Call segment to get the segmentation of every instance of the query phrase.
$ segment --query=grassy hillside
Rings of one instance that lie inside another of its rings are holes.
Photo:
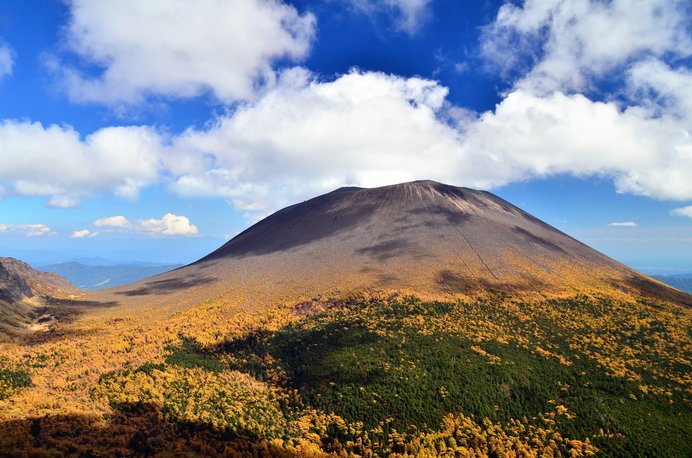
[[[691,317],[688,309],[652,302],[628,302],[585,296],[531,303],[497,299],[474,302],[423,302],[413,297],[397,297],[308,302],[267,311],[250,320],[226,313],[224,325],[214,319],[211,306],[206,312],[207,327],[165,325],[170,334],[127,334],[124,363],[117,369],[100,372],[92,385],[80,387],[76,378],[70,390],[87,391],[90,405],[107,405],[109,410],[103,417],[65,408],[63,413],[5,420],[0,426],[0,449],[17,451],[104,454],[200,453],[205,454],[267,454],[294,456],[355,453],[370,456],[400,455],[537,456],[692,456],[692,410],[690,405],[692,362]],[[1,380],[8,379],[7,400],[33,389],[31,377],[45,378],[44,367],[60,371],[59,348],[53,345],[51,353],[2,362]],[[179,317],[181,323],[195,319],[188,315]]]

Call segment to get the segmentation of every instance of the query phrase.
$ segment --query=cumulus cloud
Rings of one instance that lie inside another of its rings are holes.
[[[449,102],[447,88],[432,80],[356,71],[324,81],[305,69],[293,68],[275,74],[270,66],[276,57],[304,57],[313,33],[314,18],[276,1],[251,2],[241,1],[238,14],[270,16],[259,22],[280,36],[288,34],[293,45],[257,43],[238,51],[228,30],[217,32],[229,42],[219,45],[207,31],[200,35],[176,33],[158,61],[156,55],[182,14],[175,6],[161,16],[151,3],[127,3],[122,11],[144,8],[142,15],[129,14],[138,25],[121,30],[122,13],[104,14],[113,7],[99,2],[72,3],[71,46],[89,60],[106,66],[101,78],[89,80],[84,93],[94,100],[134,100],[146,93],[195,95],[206,87],[222,99],[248,99],[201,128],[191,128],[179,135],[165,135],[149,127],[114,127],[101,129],[84,138],[68,126],[49,126],[21,121],[0,122],[0,151],[9,152],[0,158],[0,183],[12,194],[49,196],[54,202],[106,191],[133,198],[141,187],[165,181],[175,193],[185,196],[222,196],[238,209],[258,214],[343,185],[375,186],[423,178],[482,188],[492,188],[512,182],[559,175],[596,176],[612,179],[618,191],[663,199],[692,200],[692,72],[681,58],[690,55],[691,46],[681,2],[654,0],[631,2],[526,1],[523,5],[505,4],[484,34],[483,44],[487,59],[507,59],[517,80],[494,109],[477,114]],[[146,224],[121,217],[118,227],[165,235],[196,233],[191,223],[167,215]],[[587,95],[590,83],[617,71],[617,94]],[[217,55],[221,49],[233,54],[247,51],[251,56],[233,63]],[[207,28],[212,32],[226,19],[224,2]],[[257,91],[257,68],[270,75],[272,83]],[[192,13],[192,31],[200,19],[195,15],[214,3],[209,0]],[[527,54],[532,56],[527,67],[515,68],[512,62]],[[254,31],[241,28],[238,36],[254,38]],[[206,61],[222,67],[220,75]],[[137,72],[152,72],[148,80]],[[89,95],[92,85],[100,96]]]
[[[646,59],[631,66],[627,73],[627,89],[631,100],[636,100],[654,114],[662,116],[686,120],[692,119],[692,70],[682,67],[674,68],[657,59]]]
[[[11,74],[13,69],[14,63],[14,52],[8,45],[3,43],[0,39],[0,79]]]
[[[0,122],[0,150],[4,152],[0,157],[0,181],[18,195],[51,197],[49,206],[76,206],[79,197],[97,192],[110,191],[127,198],[135,198],[142,187],[158,181],[165,142],[154,129],[149,127],[109,127],[103,128],[83,138],[72,127],[55,125],[45,126],[37,122],[5,120]]]
[[[516,87],[534,92],[545,93],[557,90],[578,90],[588,88],[593,79],[645,57],[660,58],[665,56],[688,57],[692,52],[692,40],[689,33],[690,10],[686,0],[614,0],[609,2],[574,0],[526,0],[523,4],[507,3],[500,8],[495,21],[484,29],[482,44],[482,52],[489,62],[507,71],[513,70],[526,74],[516,83]]]
[[[692,206],[688,206],[684,207],[678,208],[671,210],[671,215],[678,216],[685,216],[691,218],[692,218]]]
[[[667,199],[689,199],[692,194],[692,142],[690,137],[692,122],[692,73],[684,61],[692,55],[692,37],[689,32],[690,10],[685,1],[651,0],[598,2],[573,0],[526,0],[523,4],[507,3],[501,7],[494,22],[485,29],[482,38],[482,51],[489,62],[508,71],[516,80],[494,111],[485,113],[467,129],[468,144],[504,161],[517,177],[547,176],[562,173],[584,176],[610,176],[619,191]],[[602,78],[607,78],[611,93],[602,93]]]
[[[307,56],[315,31],[315,18],[311,13],[300,14],[295,8],[277,0],[237,0],[230,2],[223,0],[148,2],[129,0],[114,2],[98,2],[83,0],[72,0],[69,5],[71,17],[66,30],[66,45],[83,60],[102,69],[102,73],[96,77],[59,63],[54,63],[62,73],[67,90],[73,100],[112,103],[134,103],[149,95],[162,95],[177,98],[193,97],[208,92],[222,101],[253,99],[258,87],[271,86],[274,80],[273,63],[279,59],[300,60]]]
[[[431,0],[355,0],[350,3],[359,11],[368,14],[373,14],[379,12],[395,13],[397,26],[402,30],[411,34],[416,32],[424,21],[427,7]]]
[[[564,174],[579,176],[603,176],[612,178],[618,191],[667,199],[689,199],[692,195],[692,141],[687,120],[668,116],[657,116],[642,107],[635,106],[622,110],[613,102],[595,102],[582,95],[566,95],[560,91],[543,97],[517,90],[508,95],[493,111],[485,113],[466,129],[465,145],[476,154],[494,158],[495,166],[492,173],[498,181],[511,181]]]
[[[579,94],[567,95],[559,91],[545,97],[519,90],[510,93],[494,110],[474,115],[446,101],[447,89],[434,81],[366,72],[353,72],[328,82],[317,81],[306,71],[292,70],[279,80],[279,85],[254,104],[247,104],[203,130],[188,130],[171,145],[182,154],[214,158],[214,167],[201,173],[181,174],[171,188],[185,196],[222,195],[240,209],[267,209],[346,184],[374,186],[426,177],[485,189],[520,180],[564,174],[579,176],[605,176],[613,179],[619,191],[671,199],[686,199],[692,197],[692,169],[691,140],[686,119],[656,113],[645,107],[630,107],[624,110],[612,102],[595,102]]]
[[[35,237],[47,235],[51,235],[55,234],[48,226],[41,224],[30,224],[24,225],[21,228],[25,230],[25,235],[28,237]]]
[[[125,216],[119,215],[98,219],[92,224],[96,227],[117,228],[124,231],[132,231],[145,232],[152,236],[193,236],[198,235],[198,228],[185,216],[181,216],[170,213],[166,213],[162,218],[158,219],[153,218],[134,221],[128,220]],[[88,231],[85,235],[89,235]]]
[[[94,226],[99,227],[110,227],[127,228],[131,226],[130,221],[125,217],[121,215],[116,215],[116,216],[101,218],[93,222]]]
[[[498,53],[518,49],[501,40],[517,39],[520,54],[537,38],[543,49],[495,109],[476,114],[447,102],[447,89],[434,81],[355,71],[330,81],[320,81],[307,70],[296,68],[284,72],[260,97],[218,117],[209,128],[189,130],[169,141],[168,154],[176,153],[177,170],[167,170],[174,191],[185,196],[223,196],[239,210],[261,212],[345,184],[373,186],[420,178],[428,178],[485,188],[522,180],[563,174],[610,177],[619,191],[667,199],[686,199],[692,196],[692,165],[689,127],[692,123],[691,74],[685,66],[674,67],[659,59],[665,55],[685,56],[690,47],[677,2],[644,1],[637,10],[618,0],[607,4],[552,0],[545,2],[528,1],[522,6],[504,4],[493,24],[486,29],[483,48],[489,58],[512,60],[514,55]],[[590,80],[626,63],[630,66],[625,73],[623,91],[630,102],[596,101],[575,92]],[[396,7],[421,12],[427,2],[360,2],[363,8]],[[595,33],[606,26],[614,28],[614,34]]]
[[[190,130],[174,141],[173,148],[197,156],[213,156],[215,167],[200,174],[184,174],[172,185],[175,191],[185,196],[218,195],[231,200],[237,208],[257,210],[274,207],[284,199],[296,199],[345,184],[356,184],[368,186],[407,180],[422,176],[451,178],[460,171],[465,154],[461,147],[459,132],[437,118],[442,115],[447,89],[432,81],[416,78],[407,79],[378,73],[352,72],[330,82],[317,82],[307,71],[293,70],[282,76],[277,87],[256,103],[243,106],[230,115],[219,118],[211,128],[204,130]],[[478,183],[487,177],[480,159],[474,163],[466,160],[464,177],[479,173]]]
[[[0,224],[0,233],[10,233],[21,234],[27,237],[35,237],[51,235],[55,235],[57,233],[49,227],[43,224]]]
[[[609,227],[635,227],[639,225],[635,222],[631,221],[626,221],[622,222],[613,222],[608,224]]]
[[[520,89],[512,90],[493,110],[474,114],[447,101],[447,88],[432,80],[354,71],[330,81],[321,81],[305,69],[284,70],[274,87],[254,102],[242,104],[232,112],[219,116],[205,128],[188,130],[179,135],[165,137],[148,127],[104,128],[83,139],[71,128],[18,122],[0,123],[0,149],[14,153],[0,157],[0,182],[15,194],[52,196],[54,206],[67,196],[79,196],[110,190],[124,197],[135,197],[141,187],[166,180],[173,191],[182,196],[222,196],[240,210],[263,212],[345,184],[374,186],[425,178],[487,189],[516,181],[564,174],[612,178],[618,191],[660,198],[684,200],[692,198],[692,144],[689,94],[690,72],[664,65],[656,77],[649,67],[660,64],[649,60],[631,69],[633,90],[647,93],[641,104],[623,107],[613,101],[594,101],[583,95],[558,92],[541,95]],[[62,204],[76,204],[75,197],[70,197]]]
[[[78,230],[73,232],[70,237],[73,238],[77,238],[94,237],[98,235],[98,232],[94,232],[88,229],[84,229],[82,230]]]
[[[519,76],[494,112],[483,114],[480,123],[473,127],[478,133],[476,144],[501,156],[512,156],[515,164],[529,172],[527,177],[566,173],[582,176],[598,175],[612,177],[618,191],[669,199],[688,199],[692,194],[692,143],[690,137],[692,122],[692,72],[681,62],[692,55],[692,37],[689,32],[690,10],[684,0],[615,0],[608,2],[569,0],[528,0],[521,4],[507,3],[501,7],[494,22],[485,28],[482,38],[482,51],[489,62]],[[602,78],[609,78],[608,87],[615,87],[614,93],[599,94]]]
[[[139,227],[150,235],[155,236],[194,236],[198,234],[198,230],[196,226],[189,221],[188,217],[175,215],[171,213],[168,213],[160,219],[151,219],[143,220],[138,223]]]

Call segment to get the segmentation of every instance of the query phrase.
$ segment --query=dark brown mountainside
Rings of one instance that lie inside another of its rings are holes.
[[[573,294],[577,292],[609,292],[641,294],[688,304],[691,297],[641,275],[552,227],[491,193],[426,181],[418,181],[373,189],[343,188],[283,209],[252,226],[218,249],[192,265],[117,290],[116,297],[157,296],[180,292],[195,298],[203,298],[241,288],[251,300],[294,300],[318,294],[327,295],[362,290],[405,290],[418,294],[474,296],[488,294],[532,295]]]
[[[0,259],[0,335],[7,334],[11,335],[21,333],[25,330],[37,328],[35,321],[42,313],[42,307],[55,298],[65,298],[76,293],[76,288],[58,274],[39,271],[16,259],[4,257]]]

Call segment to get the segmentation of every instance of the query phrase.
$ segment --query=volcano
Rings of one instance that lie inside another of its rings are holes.
[[[684,439],[691,429],[692,297],[631,270],[490,193],[425,181],[369,189],[343,188],[281,210],[259,222],[197,262],[130,285],[47,301],[42,312],[53,321],[44,330],[9,339],[0,355],[0,455],[177,456],[186,453],[204,456],[593,456],[692,456],[692,444]],[[0,272],[0,292],[15,302],[38,287],[7,274],[4,291]]]
[[[313,295],[332,295],[364,290],[385,290],[408,291],[419,295],[468,296],[499,294],[518,296],[543,296],[594,292],[643,295],[690,305],[690,296],[659,283],[611,259],[491,193],[429,181],[417,181],[375,188],[345,187],[278,211],[249,228],[212,253],[192,264],[115,291],[120,298],[167,295],[180,293],[197,298],[221,294],[232,289],[244,289],[249,301],[297,300]]]

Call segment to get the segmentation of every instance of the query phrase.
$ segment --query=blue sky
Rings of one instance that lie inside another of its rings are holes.
[[[4,0],[0,9],[0,253],[37,264],[97,256],[117,261],[188,262],[201,257],[271,211],[343,185],[377,186],[421,178],[490,190],[571,235],[621,261],[650,272],[692,270],[692,8],[687,1],[655,0],[623,1],[544,0],[523,2],[430,0],[202,1],[137,2],[36,1]]]

